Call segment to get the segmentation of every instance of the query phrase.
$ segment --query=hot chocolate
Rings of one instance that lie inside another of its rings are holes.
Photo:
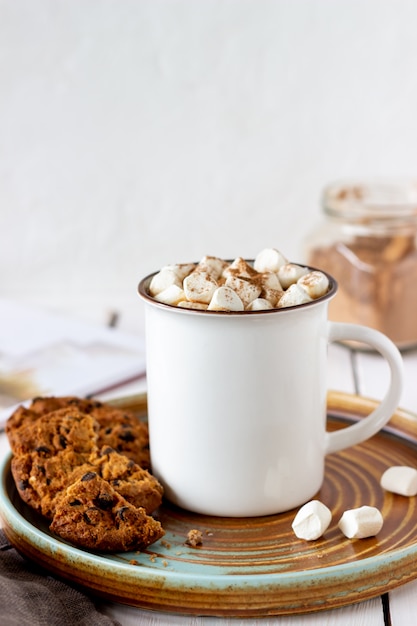
[[[268,310],[294,306],[313,301],[325,295],[329,288],[329,280],[326,274],[308,267],[289,262],[282,253],[275,249],[269,248],[260,252],[252,263],[240,257],[231,262],[212,256],[205,256],[197,264],[179,264],[166,266],[154,275],[149,285],[149,294],[156,300],[162,303],[190,309],[231,312]]]

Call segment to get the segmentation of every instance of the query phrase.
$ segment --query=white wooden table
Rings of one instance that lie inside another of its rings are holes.
[[[350,626],[354,624],[366,626],[414,626],[417,622],[417,580],[392,591],[384,596],[343,608],[301,616],[237,619],[205,617],[198,617],[152,612],[108,602],[99,601],[98,607],[101,612],[116,619],[124,626],[227,626],[276,626]],[[385,365],[379,355],[354,351],[340,345],[333,345],[329,347],[330,366],[329,371],[329,389],[351,393],[356,393],[369,398],[379,399],[383,396],[389,374]],[[417,349],[403,354],[405,369],[405,384],[401,403],[401,407],[417,414]],[[146,390],[146,381],[142,380],[101,396],[102,401],[112,397],[128,395]],[[3,433],[0,437],[0,454],[4,454],[9,446]]]

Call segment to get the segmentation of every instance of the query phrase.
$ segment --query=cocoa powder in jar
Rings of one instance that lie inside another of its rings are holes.
[[[308,264],[327,271],[338,281],[338,292],[329,305],[329,318],[333,320],[363,324],[377,329],[384,333],[401,349],[417,345],[417,221],[415,217],[415,204],[410,209],[410,214],[405,216],[406,220],[402,225],[394,206],[392,215],[396,217],[391,221],[388,209],[382,221],[378,221],[377,228],[373,231],[373,223],[366,210],[366,205],[360,220],[358,206],[366,193],[357,194],[358,185],[354,195],[356,215],[354,220],[349,213],[348,228],[340,228],[339,236],[318,242],[310,247],[308,254]],[[342,202],[352,196],[341,190],[337,200]],[[332,214],[333,219],[336,216],[337,206]]]

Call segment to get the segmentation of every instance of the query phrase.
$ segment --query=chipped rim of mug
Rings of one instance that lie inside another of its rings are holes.
[[[322,303],[331,299],[336,295],[338,288],[338,284],[335,278],[327,272],[321,269],[301,263],[296,264],[311,271],[318,271],[326,275],[329,280],[329,289],[324,295],[305,303],[301,304],[284,307],[251,311],[247,310],[239,311],[223,311],[195,309],[178,307],[178,306],[157,301],[154,297],[149,294],[149,286],[152,279],[160,270],[151,273],[146,276],[139,282],[137,290],[138,295],[146,302],[159,308],[173,310],[184,314],[227,317],[236,316],[240,317],[245,316],[253,316],[279,314],[296,310],[303,310]],[[253,265],[253,258],[246,261]],[[232,260],[227,260],[228,263],[232,263]]]

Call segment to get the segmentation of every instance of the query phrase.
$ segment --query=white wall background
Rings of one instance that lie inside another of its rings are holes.
[[[143,312],[135,291],[139,278],[169,262],[196,260],[205,254],[254,256],[263,246],[277,246],[293,260],[301,259],[301,242],[320,216],[321,187],[334,178],[416,175],[417,169],[417,4],[414,0],[0,0],[0,295],[88,316],[92,309],[126,309],[134,319]]]

